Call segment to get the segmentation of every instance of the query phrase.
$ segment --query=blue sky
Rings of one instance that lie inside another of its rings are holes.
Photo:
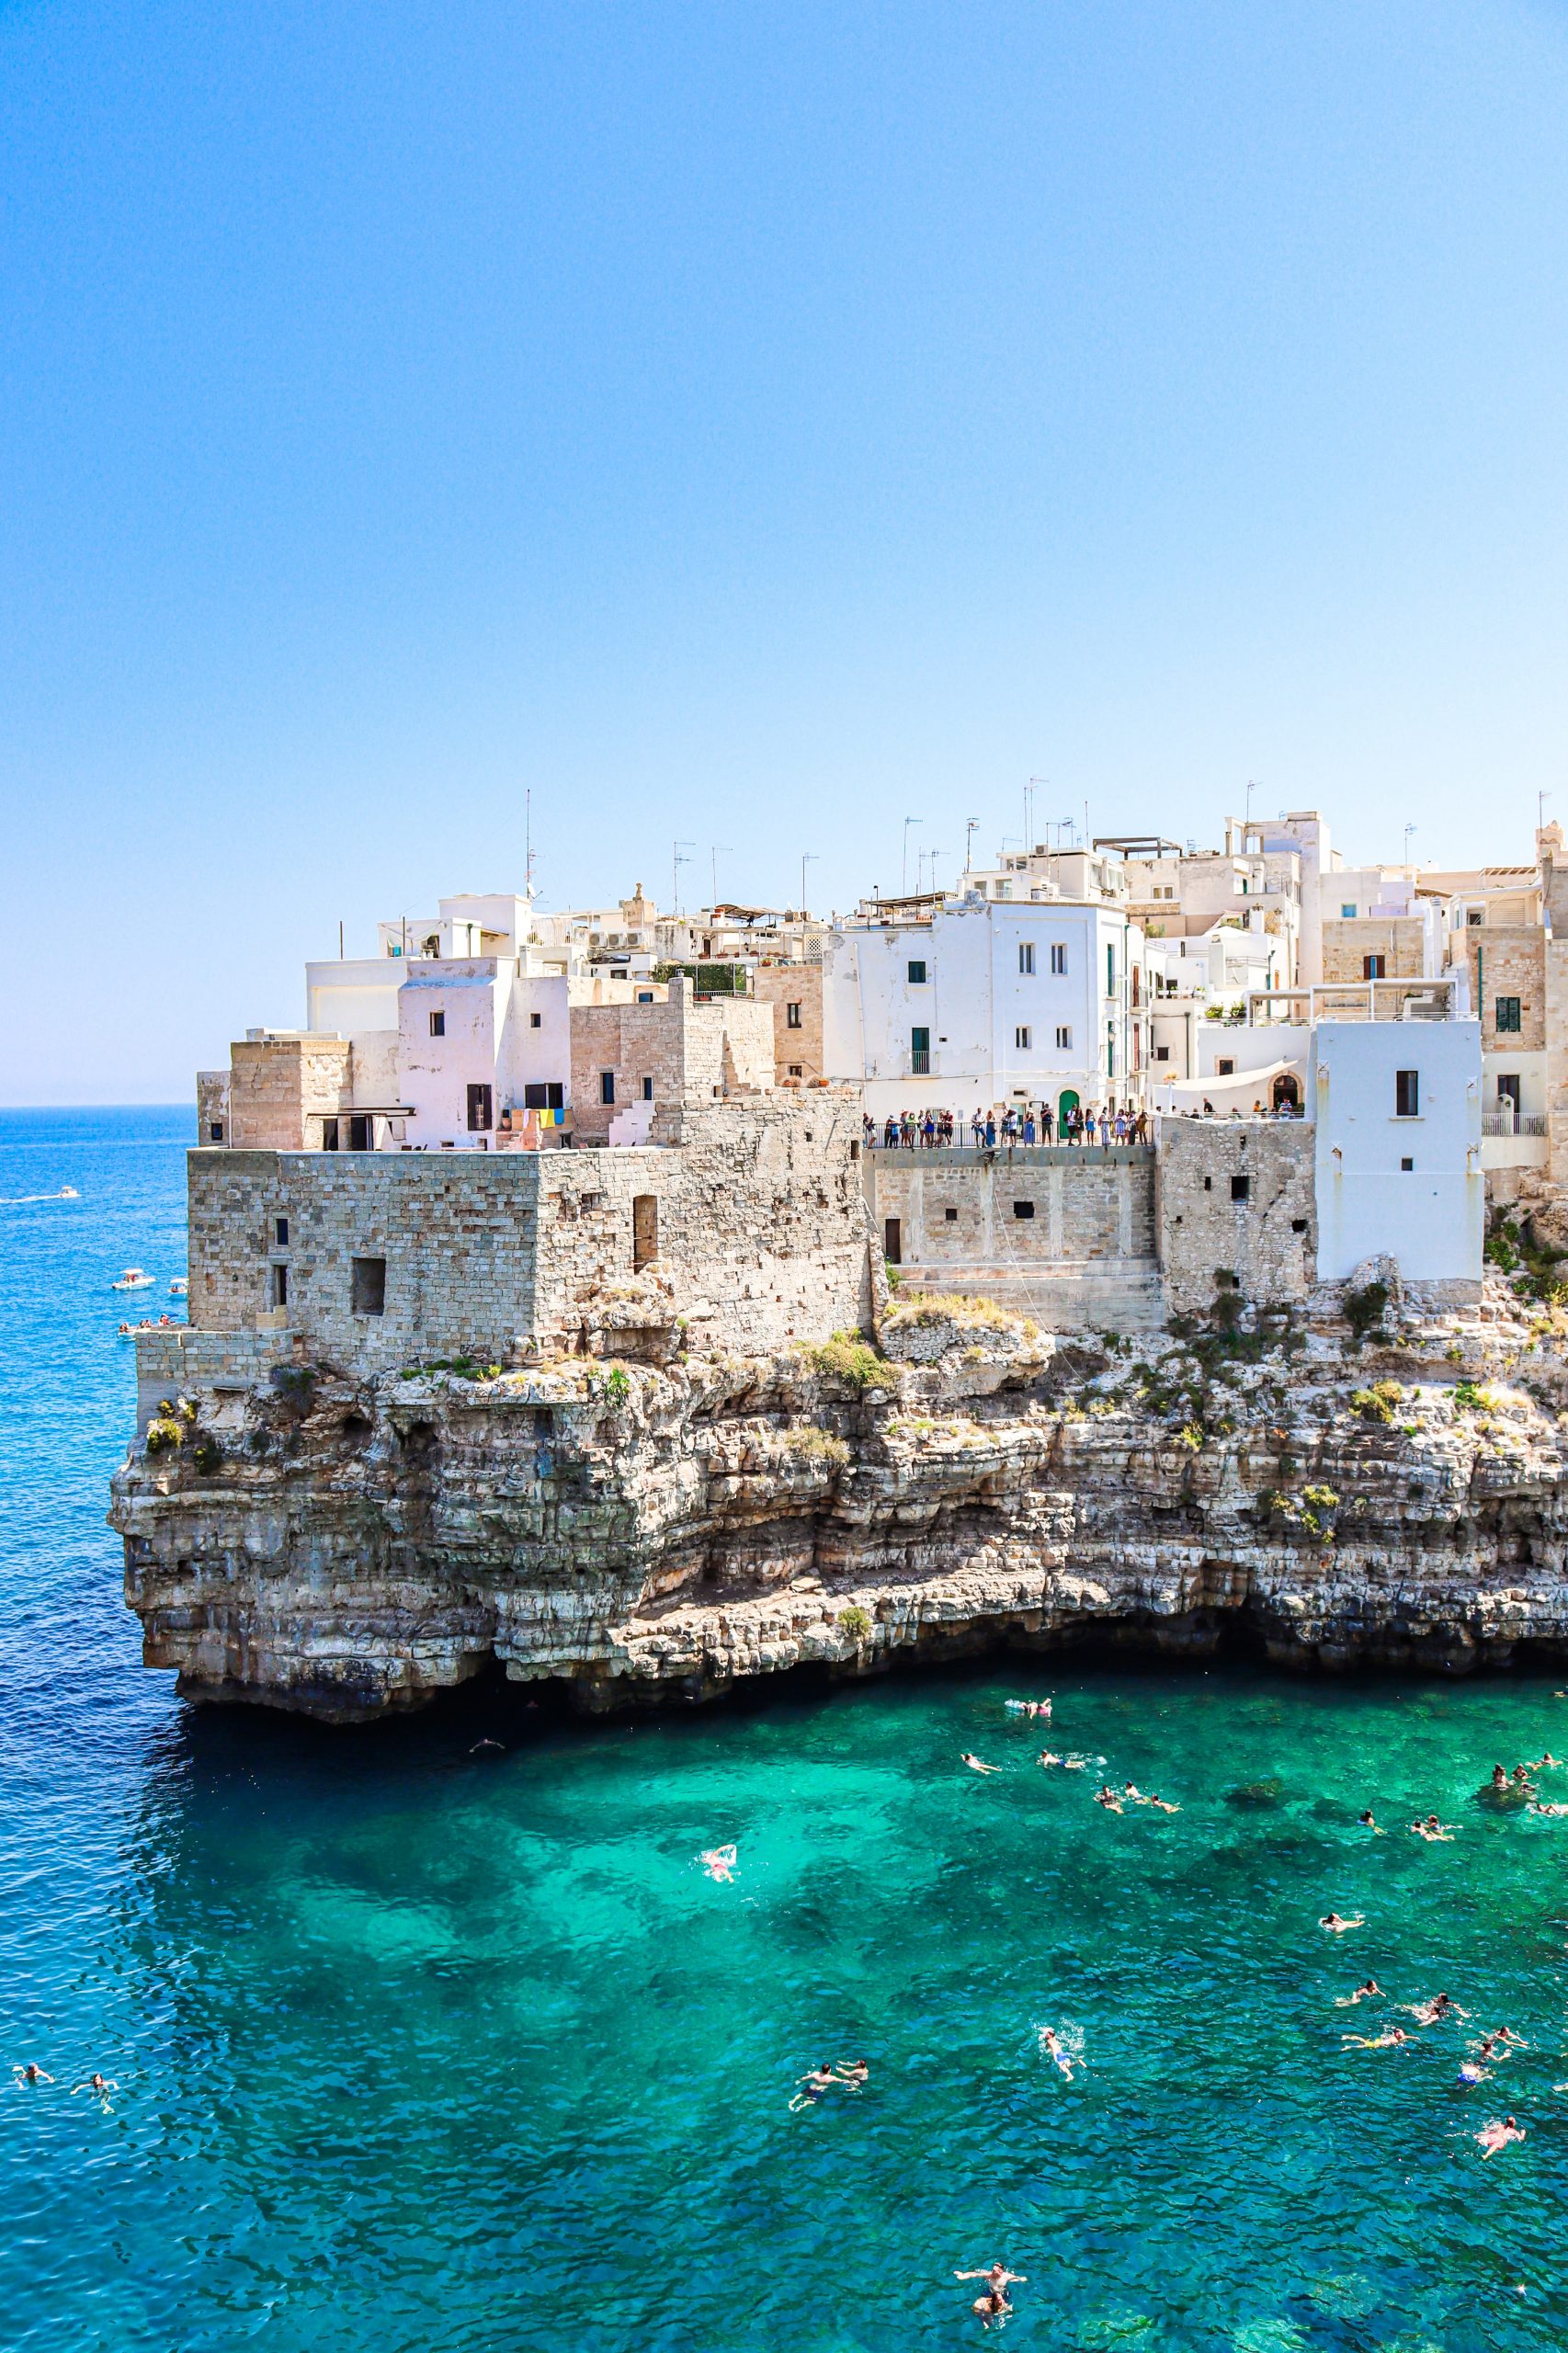
[[[1255,776],[1256,809],[1318,805],[1355,857],[1398,857],[1406,821],[1429,863],[1527,855],[1539,790],[1568,822],[1568,14],[1557,6],[1213,0],[756,7],[269,0],[268,7],[8,4],[0,12],[0,709],[11,994],[37,1014],[0,1029],[0,1101],[178,1098],[246,1025],[301,1019],[301,963],[449,889],[511,888],[521,877],[525,788],[547,904],[668,889],[674,837],[694,845],[682,891],[704,896],[715,844],[722,894],[792,902],[805,851],[819,907],[897,881],[903,817],[953,873],[971,816],[991,845],[1021,830],[1024,780],[1042,775],[1036,813],[1208,838]]]

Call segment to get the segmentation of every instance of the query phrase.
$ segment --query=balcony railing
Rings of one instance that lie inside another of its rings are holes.
[[[910,1054],[910,1074],[917,1076],[929,1074],[931,1060],[929,1050],[915,1050]]]
[[[1544,1136],[1548,1133],[1548,1122],[1545,1115],[1500,1110],[1483,1113],[1483,1137]]]

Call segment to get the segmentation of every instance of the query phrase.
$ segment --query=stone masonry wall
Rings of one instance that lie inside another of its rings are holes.
[[[674,1332],[679,1316],[704,1329],[710,1346],[764,1348],[870,1320],[873,1275],[860,1180],[858,1098],[840,1093],[688,1106],[680,1147],[538,1154],[203,1152],[189,1154],[191,1324],[208,1332],[276,1327],[297,1336],[306,1355],[356,1376],[459,1355],[496,1363],[562,1345],[635,1352],[641,1335]],[[385,1265],[382,1313],[355,1307],[355,1260]],[[654,1260],[639,1268],[633,1242],[638,1198],[653,1201]],[[273,1267],[286,1269],[287,1307],[275,1312]]]
[[[574,1006],[570,1012],[572,1097],[574,1131],[579,1141],[591,1144],[606,1142],[615,1112],[642,1098],[644,1080],[652,1080],[657,1142],[674,1142],[679,1127],[671,1116],[688,1099],[712,1099],[716,1091],[731,1087],[767,1088],[773,1082],[773,1026],[770,1009],[744,1000],[695,1005],[688,979],[671,982],[668,1001],[645,1005]],[[612,1107],[602,1102],[602,1077],[614,1072],[616,1101]]]
[[[1153,1155],[1146,1150],[1027,1146],[1010,1153],[874,1151],[869,1156],[871,1196],[879,1237],[885,1241],[887,1221],[898,1220],[901,1264],[907,1269],[955,1267],[1086,1267],[1153,1260],[1155,1247]]]
[[[1384,956],[1384,978],[1422,978],[1425,928],[1420,918],[1353,919],[1337,918],[1323,922],[1323,979],[1325,983],[1363,981],[1365,958],[1369,953]]]
[[[773,1018],[773,1049],[778,1084],[807,1083],[824,1076],[824,965],[793,963],[758,967],[754,983],[756,1001],[771,1007]],[[789,1010],[791,1005],[799,1008],[799,1027],[790,1027]]]
[[[1472,1004],[1481,1017],[1483,1051],[1541,1051],[1547,1045],[1546,936],[1543,926],[1477,927],[1464,933]],[[1517,1031],[1499,1031],[1496,1025],[1498,998],[1506,996],[1519,999],[1521,1026]]]
[[[1173,1313],[1207,1312],[1221,1290],[1233,1290],[1253,1305],[1278,1306],[1306,1299],[1315,1281],[1317,1240],[1314,1199],[1314,1127],[1310,1123],[1164,1118],[1159,1123],[1156,1158],[1159,1246],[1167,1302]]]
[[[351,1100],[351,1047],[347,1040],[305,1034],[299,1037],[235,1041],[231,1048],[229,1128],[227,1141],[233,1149],[298,1151],[320,1147],[321,1128],[308,1113],[346,1111]]]

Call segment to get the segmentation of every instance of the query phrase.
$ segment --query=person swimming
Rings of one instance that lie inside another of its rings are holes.
[[[699,1859],[707,1875],[716,1881],[729,1883],[733,1881],[737,1861],[737,1847],[731,1843],[702,1853]]]
[[[1171,1813],[1180,1811],[1179,1805],[1165,1800],[1157,1795],[1151,1794],[1142,1802],[1153,1809]]]
[[[1053,1702],[1048,1698],[1042,1700],[1029,1700],[1009,1699],[1003,1703],[1008,1711],[1017,1712],[1031,1718],[1051,1719]]]
[[[1040,2047],[1043,2054],[1050,2057],[1066,2081],[1071,2082],[1073,2078],[1074,2061],[1072,2054],[1065,2050],[1053,2029],[1047,2027],[1040,2031]]]
[[[1375,1835],[1386,1835],[1376,1823],[1371,1808],[1362,1810],[1358,1818],[1358,1825],[1369,1828]]]
[[[835,2068],[830,2063],[824,2063],[796,2080],[798,2088],[789,2102],[790,2112],[797,2112],[815,2103],[826,2090],[840,2082]]]
[[[982,1774],[998,1774],[1004,1769],[984,1762],[972,1753],[964,1752],[960,1760],[970,1769]]]
[[[1482,2147],[1483,2158],[1488,2158],[1498,2150],[1513,2143],[1521,2142],[1526,2136],[1524,2129],[1518,2126],[1515,2118],[1511,2115],[1501,2120],[1494,2120],[1487,2123],[1473,2136]]]
[[[838,2063],[836,2073],[837,2080],[847,2088],[858,2090],[869,2080],[869,2063],[862,2060]]]
[[[1120,1815],[1124,1811],[1123,1803],[1108,1783],[1104,1784],[1096,1794],[1095,1802],[1107,1810]]]
[[[53,2083],[54,2077],[41,2070],[36,2063],[29,2062],[23,2064],[13,2064],[14,2081],[17,2086],[35,2085],[40,2083]]]
[[[1493,1791],[1500,1793],[1505,1792],[1509,1785],[1506,1770],[1502,1763],[1494,1764],[1492,1771],[1491,1785]]]
[[[105,2114],[110,2112],[110,2095],[119,2089],[117,2081],[105,2079],[100,2073],[96,2072],[89,2079],[73,2087],[72,2096],[85,2091],[97,2099]]]
[[[1559,1802],[1546,1802],[1532,1799],[1525,1809],[1529,1813],[1542,1817],[1560,1818],[1568,1814],[1568,1803]]]
[[[1442,1993],[1425,2003],[1406,2006],[1408,2012],[1422,2025],[1430,2026],[1441,2023],[1451,2018],[1465,2018],[1469,2014],[1455,2005],[1448,1994]]]
[[[1429,1842],[1446,1843],[1452,1841],[1452,1829],[1442,1824],[1435,1813],[1422,1820],[1414,1821],[1409,1825],[1410,1832]]]
[[[971,2309],[988,2327],[993,2319],[999,2319],[1011,2313],[1013,2307],[1006,2291],[1010,2284],[1027,2284],[1026,2276],[1014,2273],[1000,2262],[986,2268],[954,2271],[954,2278],[960,2280],[984,2279],[987,2284],[985,2291],[974,2300]]]
[[[1342,2049],[1356,2048],[1369,2050],[1390,2047],[1403,2047],[1411,2042],[1412,2039],[1403,2029],[1394,2026],[1374,2039],[1349,2033],[1341,2033]]]
[[[1347,1918],[1341,1916],[1333,1911],[1320,1918],[1318,1926],[1333,1933],[1343,1933],[1351,1928],[1364,1925],[1364,1915],[1353,1915]]]
[[[1367,1999],[1373,1998],[1386,1998],[1374,1978],[1369,1978],[1349,1996],[1336,1997],[1335,2006],[1353,2006]]]

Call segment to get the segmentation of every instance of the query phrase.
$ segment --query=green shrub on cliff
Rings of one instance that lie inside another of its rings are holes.
[[[849,1461],[851,1449],[846,1441],[814,1424],[792,1425],[785,1433],[783,1442],[785,1450],[804,1460],[842,1467]]]
[[[817,1371],[860,1392],[889,1379],[889,1368],[858,1333],[840,1330],[824,1343],[805,1352]]]
[[[858,1605],[851,1605],[839,1613],[837,1622],[840,1629],[858,1643],[863,1643],[872,1631],[872,1620],[865,1608]]]
[[[149,1423],[145,1440],[146,1451],[150,1456],[178,1449],[182,1442],[183,1431],[181,1423],[171,1415],[160,1415]]]
[[[1368,1421],[1392,1426],[1403,1394],[1400,1384],[1391,1380],[1382,1380],[1369,1386],[1354,1391],[1349,1400],[1351,1408]]]

